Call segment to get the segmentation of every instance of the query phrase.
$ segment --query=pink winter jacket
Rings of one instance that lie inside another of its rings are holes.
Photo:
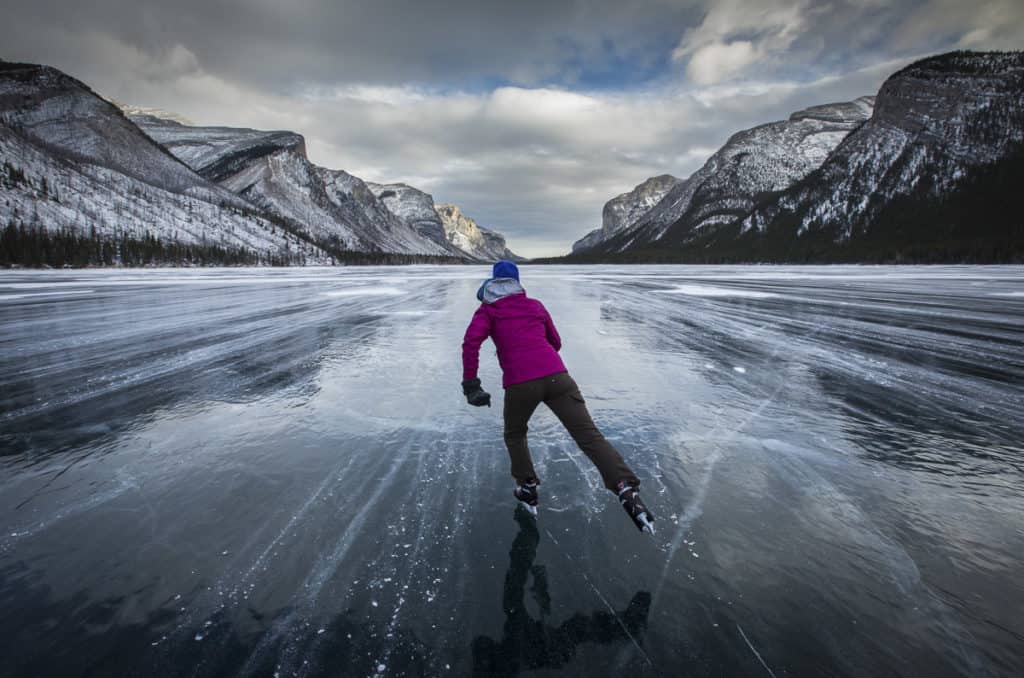
[[[565,367],[557,352],[561,346],[561,341],[550,315],[540,301],[528,297],[521,287],[517,291],[489,302],[489,295],[484,295],[484,301],[474,314],[465,334],[462,349],[464,381],[476,378],[479,364],[480,345],[489,337],[493,340],[503,375],[503,387],[566,371]]]

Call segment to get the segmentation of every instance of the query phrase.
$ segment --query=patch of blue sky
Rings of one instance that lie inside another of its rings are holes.
[[[679,70],[671,59],[671,53],[678,41],[678,34],[666,32],[659,35],[651,35],[642,49],[621,50],[610,40],[604,40],[598,49],[581,47],[568,37],[559,40],[561,57],[556,63],[545,65],[536,76],[512,77],[507,75],[483,74],[433,84],[429,89],[438,94],[466,93],[475,94],[490,92],[502,87],[540,88],[545,87],[590,92],[612,92],[642,89],[672,77]]]

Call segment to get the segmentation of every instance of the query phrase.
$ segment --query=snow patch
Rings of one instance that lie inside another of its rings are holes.
[[[770,298],[779,296],[773,293],[742,289],[717,287],[703,285],[687,284],[681,284],[671,289],[659,290],[657,292],[672,294],[682,294],[694,296],[711,297],[736,297],[759,298]]]
[[[0,294],[0,302],[7,301],[11,301],[23,299],[30,299],[44,297],[62,297],[70,295],[89,294],[93,293],[93,290],[68,290],[57,292],[44,292],[28,294]]]
[[[394,287],[378,286],[368,286],[365,287],[337,290],[321,293],[322,296],[331,297],[370,296],[399,296],[406,293]]]

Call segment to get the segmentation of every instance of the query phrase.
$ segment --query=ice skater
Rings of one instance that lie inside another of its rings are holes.
[[[527,443],[528,420],[542,401],[558,418],[582,450],[597,467],[607,488],[614,493],[638,529],[653,533],[653,516],[639,497],[639,480],[617,451],[604,437],[592,420],[578,386],[568,373],[559,355],[561,340],[549,313],[540,301],[529,297],[521,285],[517,266],[511,260],[494,263],[492,277],[480,286],[476,296],[482,303],[475,312],[465,333],[462,347],[463,369],[463,392],[471,406],[490,406],[490,394],[482,389],[478,373],[480,347],[489,336],[494,343],[503,373],[504,401],[504,438],[511,461],[511,473],[515,481],[514,496],[536,515],[539,479],[535,471]]]

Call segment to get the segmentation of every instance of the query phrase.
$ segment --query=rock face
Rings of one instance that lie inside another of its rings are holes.
[[[221,127],[200,127],[184,121],[178,116],[164,112],[125,106],[121,107],[131,120],[151,138],[157,141],[177,158],[210,181],[221,182],[238,173],[252,161],[278,151],[293,151],[305,157],[305,141],[301,135],[288,131],[267,132],[248,129]]]
[[[512,252],[507,248],[505,239],[501,234],[478,226],[474,220],[464,215],[458,206],[450,204],[436,205],[436,210],[444,225],[447,239],[455,246],[479,260],[488,261],[506,260],[521,261],[524,260]]]
[[[202,177],[145,134],[114,106],[72,77],[45,66],[0,62],[0,159],[4,170],[0,179],[0,219],[4,225],[14,223],[53,231],[93,232],[105,239],[152,236],[165,242],[241,250],[276,261],[330,263],[330,257],[317,246],[278,226],[236,195]]]
[[[382,201],[389,210],[424,237],[454,252],[461,252],[448,241],[442,221],[435,209],[433,197],[428,193],[402,183],[380,184],[368,182],[367,185],[377,198]]]
[[[986,187],[977,185],[979,174],[999,173],[1001,163],[1018,164],[1024,140],[1024,53],[977,53],[957,52],[924,59],[891,76],[881,87],[873,116],[832,153],[822,167],[806,180],[758,208],[743,221],[743,229],[763,232],[790,231],[799,238],[825,238],[839,244],[860,240],[886,241],[905,240],[908,233],[885,232],[886,227],[913,230],[917,239],[936,236],[960,238],[996,234],[985,231],[991,219],[973,225],[944,223],[941,215],[930,225],[920,224],[923,212],[964,190],[984,191]],[[1004,200],[1020,190],[1007,187],[1006,192],[988,191]],[[1005,181],[994,175],[988,181]]]
[[[451,204],[435,205],[433,198],[430,194],[402,183],[384,184],[367,183],[371,190],[388,208],[423,236],[446,247],[453,253],[480,261],[492,261],[498,259],[510,259],[521,261],[522,259],[507,249],[505,238],[499,233],[480,227],[471,219],[463,215],[459,207]]]
[[[575,242],[572,247],[572,252],[582,252],[595,247],[630,227],[646,214],[673,188],[681,181],[677,178],[666,174],[650,178],[636,186],[633,190],[615,197],[605,204],[602,213],[602,226]]]
[[[677,182],[652,209],[635,220],[633,225],[603,242],[600,248],[607,252],[617,252],[649,246],[657,242],[677,243],[709,227],[730,223],[749,214],[759,196],[767,192],[778,191],[789,187],[818,168],[847,135],[866,121],[872,112],[873,97],[862,97],[854,101],[817,106],[794,113],[787,120],[764,124],[735,134],[696,172],[684,181]]]
[[[1024,145],[1024,52],[992,53],[954,52],[924,59],[890,76],[873,99],[807,109],[780,123],[772,123],[737,134],[695,174],[671,190],[663,200],[633,226],[581,256],[593,259],[603,256],[635,261],[724,262],[1024,262]]]
[[[133,253],[144,252],[142,261],[152,261],[152,254],[178,257],[179,245],[191,246],[184,262],[215,260],[230,263],[330,263],[334,261],[408,261],[400,257],[441,257],[445,260],[475,260],[508,253],[501,235],[462,224],[447,231],[428,194],[403,184],[371,185],[346,172],[319,167],[308,160],[303,136],[292,132],[196,126],[179,117],[158,110],[115,106],[75,79],[47,66],[0,62],[0,226],[26,226],[32,233],[13,234],[20,252],[39,251],[33,232],[54,233],[65,240],[89,233],[89,244],[74,242],[76,263],[94,261],[88,248],[121,240]],[[8,253],[0,252],[0,261],[17,261]],[[450,241],[450,232],[466,249]],[[378,258],[350,256],[361,252]]]
[[[340,170],[332,170],[317,166],[307,160],[304,137],[293,132],[281,131],[268,132],[238,128],[185,126],[175,121],[148,115],[136,115],[131,119],[149,135],[202,175],[241,197],[254,206],[286,221],[313,241],[328,249],[406,254],[449,256],[457,254],[449,248],[423,236],[388,209],[363,180]]]

